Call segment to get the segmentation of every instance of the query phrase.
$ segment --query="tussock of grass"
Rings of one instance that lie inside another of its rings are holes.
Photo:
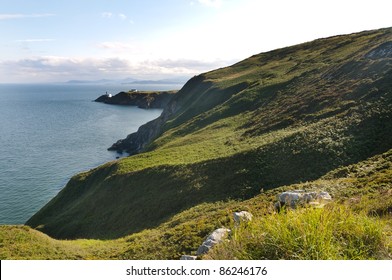
[[[349,207],[334,205],[330,205],[322,209],[306,208],[293,211],[284,211],[278,214],[258,218],[246,225],[234,231],[232,239],[213,250],[206,258],[217,259],[289,259],[310,260],[331,259],[335,260],[342,259],[382,259],[388,257],[388,249],[387,240],[384,232],[386,225],[381,220],[372,218],[366,215],[354,213]]]

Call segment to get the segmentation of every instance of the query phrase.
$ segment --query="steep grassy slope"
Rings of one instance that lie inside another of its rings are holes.
[[[392,259],[392,149],[385,153],[356,164],[334,170],[318,180],[310,182],[283,187],[276,190],[304,189],[311,191],[323,189],[332,193],[335,201],[321,209],[309,207],[261,216],[259,211],[259,216],[250,223],[234,230],[230,242],[224,243],[216,248],[205,257],[205,259]]]
[[[260,193],[261,189],[268,190],[286,185],[315,180],[334,169],[361,161],[389,150],[392,146],[392,28],[385,29],[323,39],[254,56],[232,66],[203,74],[193,78],[175,95],[159,118],[141,127],[138,132],[117,143],[118,148],[142,153],[104,165],[95,169],[75,176],[59,194],[26,223],[56,238],[115,238],[159,226],[180,212],[203,203],[213,204],[232,199],[248,199]]]
[[[28,227],[0,226],[0,259],[178,259],[183,254],[194,254],[204,238],[216,228],[224,226],[234,230],[230,242],[221,244],[203,258],[208,259],[316,259],[392,259],[392,149],[387,152],[356,164],[339,168],[330,172],[318,180],[281,187],[263,192],[248,200],[204,203],[177,214],[158,226],[119,239],[103,241],[95,240],[84,240],[62,241],[56,240]],[[273,207],[277,194],[284,190],[301,189],[310,191],[327,190],[333,197],[334,203],[323,209],[305,208],[276,214]],[[235,230],[233,223],[233,211],[249,210],[254,216],[253,222]]]
[[[111,259],[118,255],[119,252],[125,248],[125,240],[120,239],[111,241],[85,240],[76,240],[70,241],[56,240],[36,230],[34,230],[26,226],[0,226],[0,259],[34,259],[38,260],[57,259]]]

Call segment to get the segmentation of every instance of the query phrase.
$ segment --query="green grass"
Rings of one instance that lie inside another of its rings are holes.
[[[344,259],[392,259],[392,214],[390,210],[392,206],[392,150],[356,164],[339,168],[316,180],[263,191],[252,198],[245,200],[234,200],[205,203],[183,210],[156,226],[118,239],[106,240],[55,240],[42,233],[25,226],[0,226],[0,235],[1,259],[178,259],[183,254],[194,254],[206,236],[215,229],[223,226],[234,229],[233,212],[244,210],[251,212],[255,218],[251,223],[234,231],[230,241],[216,248],[203,258],[210,259]],[[273,206],[278,193],[291,189],[302,189],[310,191],[328,190],[333,197],[334,203],[322,209],[303,208],[298,210],[275,213]]]
[[[321,209],[313,208],[305,208],[293,211],[283,211],[277,214],[259,218],[234,231],[233,236],[230,241],[216,248],[205,258],[218,259],[267,259],[274,260],[278,259],[323,260],[331,259],[335,260],[344,259],[358,260],[363,259],[384,259],[389,257],[387,239],[384,233],[386,226],[381,220],[369,217],[363,214],[357,214],[347,207],[334,205],[329,205]]]
[[[28,227],[6,226],[0,227],[1,259],[177,259],[183,254],[194,254],[205,237],[216,228],[223,226],[234,229],[232,212],[243,210],[250,211],[256,217],[251,223],[234,231],[230,241],[216,248],[203,258],[210,259],[368,259],[390,259],[392,255],[392,215],[390,211],[392,204],[392,179],[391,166],[392,149],[390,151],[353,165],[339,168],[314,181],[286,186],[265,191],[248,200],[205,203],[180,212],[154,228],[144,230],[122,238],[104,241],[98,240],[74,240],[70,241],[56,240]],[[335,202],[323,209],[302,208],[298,210],[274,213],[273,204],[278,193],[290,189],[304,189],[309,191],[326,190],[332,194]]]
[[[266,190],[247,200],[234,200],[203,203],[180,212],[156,226],[118,239],[106,240],[55,240],[42,233],[25,226],[0,226],[0,235],[1,259],[178,259],[183,254],[194,254],[206,236],[215,229],[223,226],[234,229],[233,212],[244,210],[251,212],[255,217],[252,223],[235,230],[229,243],[224,243],[205,256],[206,259],[317,259],[392,259],[392,171],[392,150],[356,164],[338,168],[317,180]],[[302,208],[298,210],[275,213],[273,205],[278,193],[292,189],[302,189],[310,191],[328,190],[333,197],[335,203],[323,209]]]
[[[125,246],[125,242],[120,239],[111,241],[89,240],[76,240],[70,241],[56,240],[38,231],[32,229],[26,226],[0,226],[0,259],[16,259],[20,260],[27,259],[41,260],[58,259],[111,259]]]

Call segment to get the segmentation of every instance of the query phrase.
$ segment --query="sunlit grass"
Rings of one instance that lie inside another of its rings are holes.
[[[215,249],[208,257],[215,259],[297,259],[307,260],[348,259],[354,260],[359,259],[379,259],[388,258],[388,246],[387,239],[384,233],[386,226],[382,220],[369,217],[363,213],[357,214],[347,207],[334,205],[329,205],[321,209],[311,208],[283,211],[278,214],[261,217],[240,228],[236,229],[231,240]]]

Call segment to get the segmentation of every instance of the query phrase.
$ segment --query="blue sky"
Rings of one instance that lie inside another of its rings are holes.
[[[127,0],[0,0],[0,83],[11,82],[59,82],[74,79],[119,79],[129,77],[144,79],[159,79],[177,77],[188,77],[213,69],[229,65],[257,53],[322,37],[384,27],[392,27],[391,0],[355,1],[333,0],[326,1],[306,0],[165,0],[145,0],[141,1]]]

